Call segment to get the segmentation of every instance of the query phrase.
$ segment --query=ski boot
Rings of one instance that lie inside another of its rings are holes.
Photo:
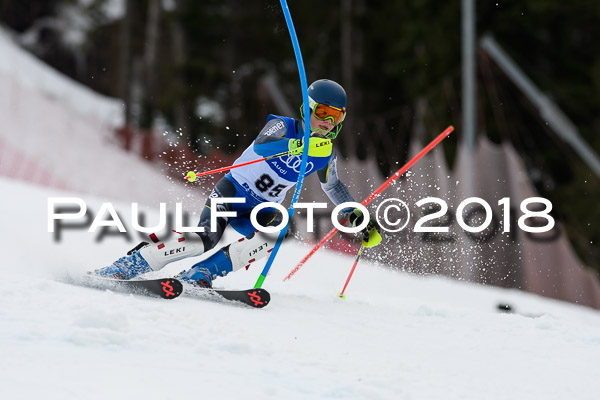
[[[188,271],[183,271],[176,277],[184,282],[194,285],[207,288],[212,288],[212,281],[219,276],[225,276],[234,269],[230,258],[226,251],[230,247],[226,245],[226,247],[218,251],[207,259],[195,264]]]
[[[145,273],[152,271],[152,269],[146,261],[140,254],[139,249],[148,243],[144,243],[128,252],[126,256],[120,258],[111,265],[107,267],[96,270],[93,273],[100,276],[123,280],[128,280]]]
[[[160,241],[156,234],[151,234],[150,237],[153,243],[142,242],[127,253],[127,256],[123,257],[116,261],[110,266],[94,271],[94,273],[101,276],[112,277],[118,279],[129,280],[141,274],[153,271],[158,271],[168,264],[175,261],[188,257],[201,255],[204,251],[204,244],[198,237],[196,241],[186,239],[183,233],[175,232],[175,235],[171,235]]]

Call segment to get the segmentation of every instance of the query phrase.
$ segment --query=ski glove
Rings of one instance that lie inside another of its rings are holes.
[[[365,248],[374,247],[380,244],[382,238],[379,231],[380,227],[374,219],[370,219],[368,225],[361,231],[363,236],[362,243]],[[364,215],[359,209],[355,209],[346,215],[348,219],[354,228],[355,227],[361,225],[364,220]]]
[[[312,157],[329,157],[332,152],[332,143],[330,139],[319,138],[317,137],[312,137],[309,141],[309,146],[308,155]],[[288,146],[290,154],[295,156],[302,155],[304,148],[303,139],[291,139]]]

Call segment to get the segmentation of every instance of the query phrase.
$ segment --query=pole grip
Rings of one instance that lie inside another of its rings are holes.
[[[195,173],[194,171],[189,171],[184,179],[186,179],[191,182],[193,182],[199,177],[226,171],[237,168],[268,160],[284,156],[290,154],[290,151],[284,152],[258,159],[239,164],[233,165],[199,173]]]

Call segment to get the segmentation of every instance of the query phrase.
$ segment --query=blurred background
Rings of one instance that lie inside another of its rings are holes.
[[[530,187],[522,193],[544,197],[553,202],[552,216],[559,222],[561,238],[574,253],[565,264],[586,270],[586,295],[580,285],[553,296],[600,306],[597,277],[600,270],[600,161],[600,3],[592,0],[471,1],[395,0],[344,0],[325,2],[289,1],[309,80],[331,78],[344,86],[348,95],[348,114],[336,148],[344,161],[344,180],[366,182],[353,193],[360,200],[406,162],[420,148],[450,124],[457,129],[442,145],[429,170],[443,167],[439,177],[422,179],[422,186],[462,183],[478,170],[494,170],[491,153],[502,152],[503,173],[481,176],[455,195],[478,194],[523,173]],[[269,113],[299,117],[301,94],[297,65],[279,1],[203,0],[0,0],[0,18],[4,47],[0,48],[3,105],[8,121],[21,116],[25,124],[40,123],[27,129],[15,122],[0,138],[0,174],[32,177],[7,157],[20,153],[20,158],[49,167],[49,175],[37,177],[37,182],[86,191],[59,171],[58,159],[44,159],[51,141],[43,119],[57,116],[50,111],[25,114],[40,95],[17,90],[15,82],[36,81],[37,88],[51,86],[45,71],[27,74],[13,46],[32,54],[50,68],[94,92],[94,102],[79,101],[69,89],[48,89],[51,98],[74,109],[90,103],[90,138],[105,134],[106,141],[144,160],[149,168],[178,180],[190,169],[203,170],[232,163],[257,135]],[[430,265],[419,257],[401,255],[404,269],[440,273],[496,284],[532,290],[532,277],[518,271],[522,259],[530,255],[529,266],[544,275],[521,238],[504,236],[519,248],[493,265],[504,264],[497,277],[489,274],[490,262],[461,268]],[[118,185],[116,177],[128,181],[125,157],[102,185],[86,192],[105,195]],[[451,247],[437,247],[437,253],[451,253],[465,244],[430,235],[425,242]],[[82,139],[82,147],[75,150],[82,166],[99,149]],[[71,119],[58,130],[75,135],[64,140],[73,145],[83,135]],[[123,155],[94,163],[108,170]],[[188,196],[190,188],[171,188],[170,195]],[[127,182],[143,193],[142,175]],[[494,191],[488,201],[494,206],[504,195]],[[405,238],[393,238],[400,247],[409,248]],[[409,181],[396,188],[407,196]],[[477,239],[475,246],[490,247],[491,243]],[[557,260],[543,248],[538,254]],[[548,293],[548,286],[542,285],[534,291]],[[561,268],[557,265],[544,265],[554,272]],[[205,190],[211,190],[213,181],[206,181]]]

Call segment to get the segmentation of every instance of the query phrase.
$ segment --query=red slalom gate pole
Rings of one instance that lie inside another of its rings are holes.
[[[361,256],[365,248],[361,243],[361,246],[356,257],[352,268],[349,274],[342,290],[338,295],[339,298],[345,299],[345,295],[344,293],[355,270]]]
[[[424,148],[386,181],[376,190],[361,203],[364,206],[368,205],[374,198],[382,192],[393,182],[408,170],[426,154],[450,134],[454,130],[453,126],[449,126]],[[327,242],[330,238],[334,236],[338,229],[334,227],[319,243],[315,245],[311,251],[296,265],[284,279],[283,281],[289,280],[306,262],[309,258]],[[345,219],[341,224],[343,225],[346,221]]]

